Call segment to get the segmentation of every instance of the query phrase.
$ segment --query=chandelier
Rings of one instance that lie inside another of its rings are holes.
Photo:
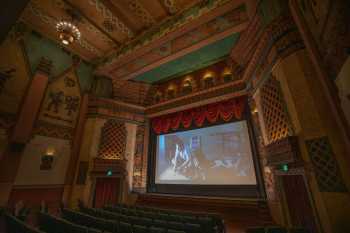
[[[75,41],[80,39],[81,34],[78,28],[73,23],[66,21],[59,21],[56,25],[56,29],[59,34],[59,38],[64,45],[68,45],[74,42]]]

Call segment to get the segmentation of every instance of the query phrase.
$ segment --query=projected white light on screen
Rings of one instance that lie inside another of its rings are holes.
[[[246,121],[241,121],[232,123],[186,131],[157,136],[156,173],[155,184],[182,184],[217,185],[256,185],[256,178],[249,136]]]

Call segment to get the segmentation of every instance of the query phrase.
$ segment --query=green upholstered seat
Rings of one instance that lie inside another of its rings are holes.
[[[185,231],[181,231],[170,229],[169,230],[168,228],[167,233],[187,233]]]
[[[132,225],[128,223],[124,222],[120,222],[118,226],[118,232],[123,233],[132,233]]]
[[[246,233],[265,233],[265,228],[263,227],[249,227],[246,231]]]
[[[304,228],[290,228],[289,231],[289,233],[310,233],[310,231]]]
[[[185,229],[184,224],[179,222],[176,222],[170,221],[168,222],[167,222],[169,230],[170,229],[178,230],[180,231],[184,231]]]
[[[265,227],[266,229],[266,233],[287,233],[287,229],[286,229],[282,227]]]
[[[166,229],[165,228],[155,227],[150,227],[149,229],[151,233],[166,233]]]
[[[149,229],[145,226],[137,225],[133,225],[133,233],[149,233]]]
[[[185,232],[188,233],[201,233],[201,226],[199,224],[189,223],[185,223],[184,226]]]
[[[141,218],[143,217],[139,218],[139,224],[142,225],[149,227],[151,227],[153,224],[153,220],[150,218]]]
[[[168,226],[167,222],[162,220],[154,220],[153,223],[154,221],[154,226],[163,228],[167,228]]]

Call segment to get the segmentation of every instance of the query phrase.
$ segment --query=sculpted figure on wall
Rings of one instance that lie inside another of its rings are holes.
[[[52,110],[56,113],[58,113],[59,107],[63,102],[63,99],[64,95],[63,91],[59,91],[55,92],[53,91],[49,93],[49,97],[50,101],[48,104],[47,109],[49,111],[51,111],[52,107],[54,110]]]

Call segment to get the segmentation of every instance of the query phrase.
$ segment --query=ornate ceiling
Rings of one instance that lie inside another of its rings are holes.
[[[248,24],[248,17],[245,0],[31,0],[22,14],[21,20],[41,34],[59,43],[55,27],[56,23],[63,19],[70,20],[69,12],[74,12],[79,16],[77,23],[82,35],[80,40],[65,48],[83,58],[83,59],[96,65],[96,73],[119,79],[134,79],[143,81],[141,75],[161,65],[177,59],[211,44],[243,31]]]

